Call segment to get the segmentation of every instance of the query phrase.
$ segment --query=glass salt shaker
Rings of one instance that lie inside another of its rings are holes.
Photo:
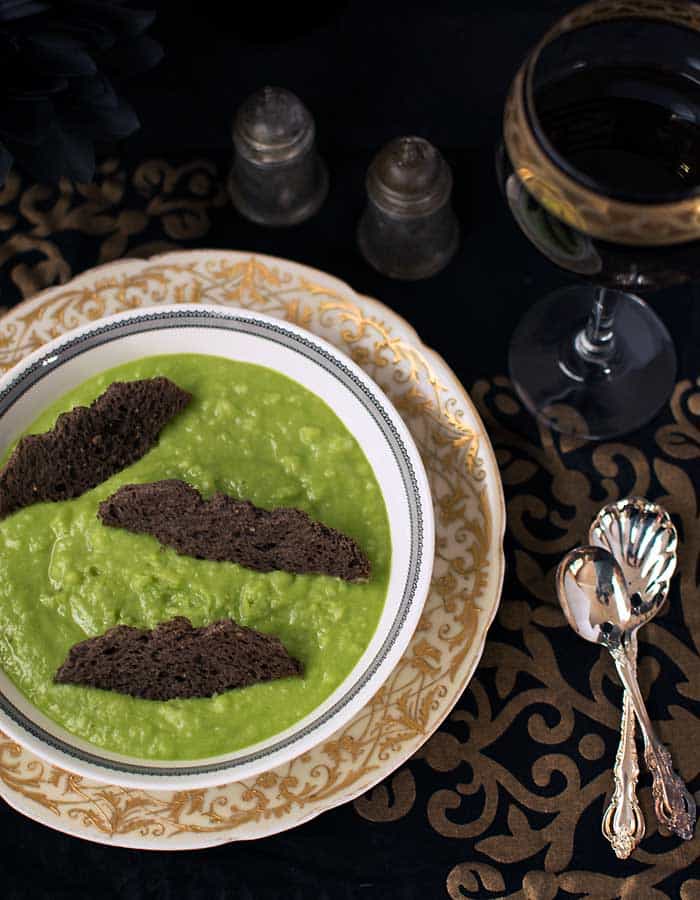
[[[316,149],[314,120],[307,108],[295,95],[286,89],[268,86],[256,91],[245,100],[236,113],[233,124],[234,162],[227,184],[233,204],[243,216],[257,223],[270,226],[287,226],[297,224],[314,215],[322,205],[328,190],[328,172]]]
[[[370,164],[366,180],[368,203],[359,224],[357,239],[362,256],[378,271],[393,278],[411,280],[426,278],[438,272],[450,261],[458,246],[459,230],[457,221],[451,206],[452,174],[449,166],[435,147],[423,138],[412,136],[394,139],[382,148]]]

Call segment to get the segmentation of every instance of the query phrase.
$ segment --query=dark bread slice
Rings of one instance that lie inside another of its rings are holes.
[[[173,548],[180,554],[208,560],[234,562],[258,571],[284,570],[296,574],[325,574],[351,581],[362,581],[369,578],[372,566],[353,539],[312,519],[302,510],[281,507],[270,511],[255,507],[252,503],[218,493],[206,501],[195,488],[180,480],[166,480],[153,483],[125,485],[100,504],[98,514],[104,524],[154,536],[160,543]]]
[[[51,431],[41,434],[24,436],[19,442],[0,474],[0,517],[36,502],[65,500],[79,496],[141,458],[154,446],[163,427],[187,405],[192,396],[164,376],[129,382],[115,382],[88,407],[80,406],[60,415]]]
[[[229,690],[276,679],[301,675],[302,665],[290,656],[279,639],[226,619],[195,629],[187,618],[175,617],[151,630],[122,625],[111,628],[105,634],[88,639],[73,646],[54,678],[56,683],[85,685],[151,700],[168,700],[178,698],[209,697]]]

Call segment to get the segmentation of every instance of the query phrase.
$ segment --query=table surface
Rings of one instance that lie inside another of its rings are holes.
[[[458,373],[482,412],[501,464],[508,508],[507,573],[502,605],[477,673],[451,717],[411,761],[369,794],[292,832],[261,841],[183,854],[139,853],[85,843],[48,830],[0,805],[0,875],[3,897],[202,898],[366,898],[501,897],[546,900],[557,897],[700,898],[700,837],[688,843],[657,834],[651,813],[648,777],[641,781],[649,835],[631,860],[617,861],[599,831],[611,786],[610,764],[616,747],[620,690],[609,659],[568,631],[556,604],[552,572],[563,552],[583,540],[592,515],[605,502],[634,492],[663,501],[674,516],[683,544],[667,610],[642,634],[640,676],[653,718],[691,789],[700,789],[700,608],[696,602],[700,523],[695,491],[700,475],[699,306],[695,287],[679,288],[650,298],[673,334],[679,357],[678,385],[667,408],[645,429],[608,444],[582,446],[539,429],[522,410],[505,375],[508,336],[528,304],[565,281],[520,235],[501,202],[493,172],[493,154],[507,84],[524,53],[552,19],[573,4],[545,2],[330,4],[321,20],[296,7],[281,18],[269,8],[222,14],[217,4],[202,1],[161,6],[154,32],[166,49],[162,65],[125,89],[139,112],[143,130],[103,159],[94,187],[39,186],[15,172],[0,193],[0,304],[9,306],[102,261],[177,248],[220,247],[271,253],[325,269],[402,313]],[[353,239],[364,196],[364,173],[373,154],[384,140],[415,132],[439,145],[455,171],[454,203],[463,230],[460,251],[448,269],[426,282],[392,282],[372,271],[359,256]],[[231,112],[250,91],[264,83],[281,83],[301,95],[317,118],[319,143],[332,177],[328,200],[316,218],[292,230],[268,230],[243,221],[231,208],[224,187],[230,156]]]

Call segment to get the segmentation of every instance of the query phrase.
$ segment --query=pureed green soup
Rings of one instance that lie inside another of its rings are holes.
[[[91,402],[113,382],[164,375],[194,395],[188,407],[165,427],[155,448],[139,461],[76,500],[28,506],[0,522],[0,665],[23,693],[48,716],[74,734],[108,750],[149,759],[193,759],[232,751],[276,734],[313,710],[339,685],[365,651],[380,618],[388,585],[391,551],[389,525],[383,498],[372,469],[354,437],[321,399],[293,381],[265,367],[205,355],[183,354],[146,358],[118,367],[89,380],[48,408],[27,431],[33,434],[51,429],[59,413]],[[154,538],[103,526],[96,516],[98,504],[122,485],[166,479],[182,478],[208,496],[219,490],[265,507],[294,506],[355,538],[372,563],[372,577],[367,584],[352,584],[327,576],[253,572],[235,564],[194,560],[162,547]],[[180,614],[199,627],[225,617],[281,638],[290,653],[304,664],[304,676],[233,690],[209,699],[147,701],[93,688],[53,684],[53,677],[73,644],[120,624],[149,628]]]

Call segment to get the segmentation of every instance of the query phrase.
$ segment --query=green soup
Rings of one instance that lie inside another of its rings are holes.
[[[188,354],[144,358],[106,372],[80,385],[45,411],[27,431],[40,432],[50,429],[59,413],[89,403],[115,381],[165,375],[194,395],[189,407],[163,429],[158,444],[143,459],[77,499],[60,503],[41,503],[16,512],[0,523],[0,664],[19,689],[44,713],[72,733],[106,749],[149,759],[192,759],[232,751],[273,735],[311,712],[341,683],[365,650],[378,623],[387,590],[391,551],[389,525],[381,492],[367,458],[352,435],[323,401],[295,382],[267,368],[211,356]],[[153,538],[103,526],[96,517],[97,504],[122,485],[168,478],[183,478],[208,496],[219,490],[265,507],[294,506],[355,538],[372,562],[372,577],[367,584],[350,584],[332,577],[253,572],[235,564],[194,560],[164,548]],[[73,644],[119,624],[148,627],[181,614],[198,627],[225,617],[278,636],[304,667],[304,676],[231,691],[209,699],[147,701],[93,688],[53,684],[53,676]]]

